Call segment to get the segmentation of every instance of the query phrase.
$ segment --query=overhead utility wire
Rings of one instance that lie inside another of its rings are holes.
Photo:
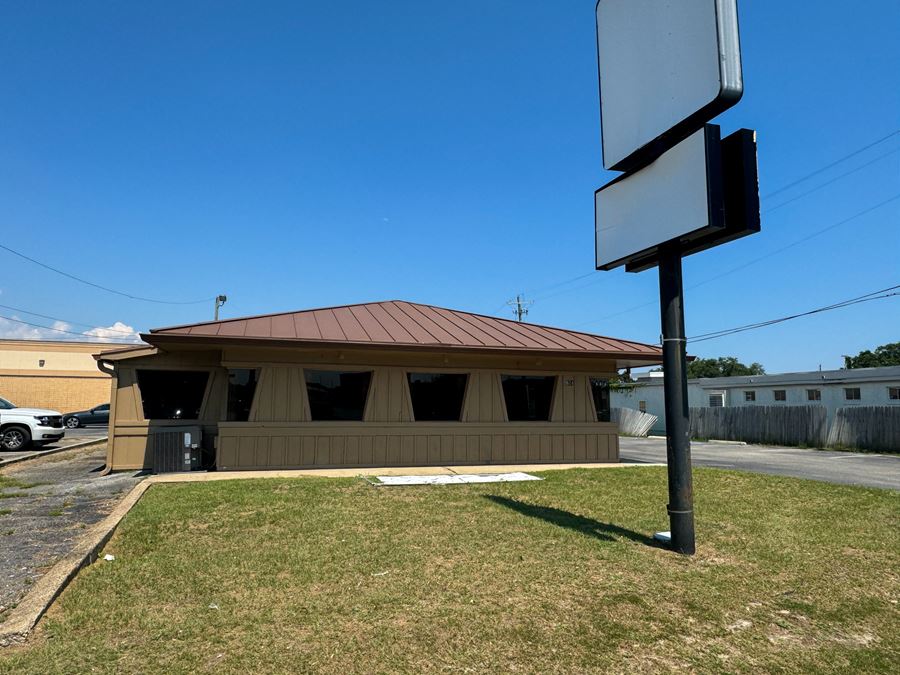
[[[112,332],[125,334],[128,335],[134,335],[135,331],[127,331],[111,328],[102,327],[91,324],[63,319],[56,317],[41,314],[20,308],[0,304],[0,308],[7,309],[15,312],[19,312],[33,316],[72,325],[78,325],[85,326],[89,328],[95,328]]]
[[[7,246],[0,244],[0,248],[10,253],[41,267],[83,284],[117,295],[131,299],[152,303],[174,305],[185,305],[207,303],[212,301],[216,298],[212,297],[197,300],[185,301],[173,301],[150,298],[134,295],[107,287],[87,280],[61,270],[37,260]]]
[[[883,137],[852,152],[781,187],[762,196],[762,199],[767,199],[786,191],[795,186],[840,164],[847,160],[900,134],[900,129],[897,129]]]
[[[773,250],[761,256],[709,278],[696,283],[688,287],[689,290],[702,286],[746,268],[798,245],[878,209],[900,198],[900,192],[885,200],[838,222],[816,231],[804,237],[782,247]],[[593,320],[579,324],[575,327],[594,324],[656,304],[652,301],[631,307],[624,310]]]
[[[852,158],[863,152],[892,138],[900,133],[900,128],[885,136],[819,168],[800,178],[769,193],[760,199],[765,200],[783,192]],[[895,153],[900,152],[900,148],[896,148],[875,158],[864,164],[840,175],[814,188],[763,211],[763,214],[779,209],[842,179],[847,177]],[[595,274],[595,270],[584,274],[546,286],[529,290],[530,294],[553,289],[587,278]],[[573,288],[564,290],[544,296],[536,297],[535,301],[545,300],[560,295],[589,287],[600,281],[601,277],[589,283]],[[492,314],[506,306],[502,304],[499,309],[495,310]],[[646,306],[641,305],[633,309]]]
[[[136,344],[136,340],[128,340],[124,338],[108,337],[110,338],[102,338],[99,336],[56,328],[49,327],[34,323],[29,322],[11,317],[0,316],[0,320],[5,320],[45,330],[91,338],[98,342],[109,342],[113,341],[120,344]]]
[[[891,287],[874,291],[870,293],[826,306],[787,316],[728,329],[703,334],[687,339],[689,343],[701,342],[769,326],[795,319],[880,299],[883,299],[900,295],[896,289],[900,289],[900,284]]]

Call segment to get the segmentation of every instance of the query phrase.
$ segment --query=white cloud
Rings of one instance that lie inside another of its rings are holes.
[[[54,340],[110,342],[140,342],[140,338],[134,328],[118,321],[107,327],[99,327],[84,331],[80,336],[78,328],[62,321],[54,321],[50,327],[40,327],[22,323],[28,320],[13,315],[11,320],[0,318],[0,338],[9,339],[34,340]]]

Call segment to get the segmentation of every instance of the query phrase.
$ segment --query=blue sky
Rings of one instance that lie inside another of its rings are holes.
[[[347,2],[3,3],[0,7],[0,82],[4,100],[0,138],[0,243],[73,274],[136,295],[178,301],[229,295],[223,317],[400,298],[507,317],[506,301],[521,291],[534,301],[529,320],[652,342],[659,336],[656,273],[600,272],[561,286],[593,269],[593,191],[614,176],[602,169],[592,0],[557,2],[516,0]],[[744,0],[739,4],[746,94],[740,104],[716,120],[726,133],[743,126],[758,129],[761,194],[765,195],[900,128],[900,5],[894,0],[869,0],[864,11],[849,11],[845,2],[793,0]],[[762,233],[685,260],[687,333],[692,335],[794,313],[900,283],[900,198],[843,224],[830,227],[900,194],[900,133],[853,158],[763,202]],[[891,298],[697,345],[691,352],[701,356],[733,355],[764,364],[769,372],[839,367],[840,356],[900,339],[900,298]],[[142,329],[210,319],[213,304],[165,305],[132,300],[87,287],[0,251],[0,304],[67,320],[70,331],[120,323]],[[54,321],[0,307],[0,314],[50,326]],[[0,320],[5,336],[30,334],[28,327]],[[798,246],[782,248],[831,227]]]

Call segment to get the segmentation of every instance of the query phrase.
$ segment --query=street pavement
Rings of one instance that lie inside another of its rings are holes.
[[[66,429],[65,437],[58,442],[49,444],[38,449],[30,448],[20,452],[10,452],[0,450],[0,466],[25,457],[34,457],[51,454],[58,449],[94,440],[105,439],[108,435],[108,426],[90,426],[72,430]]]
[[[697,466],[749,471],[811,479],[834,483],[900,490],[900,455],[869,454],[754,445],[692,441],[692,464]],[[664,438],[654,437],[644,438],[620,437],[620,457],[623,462],[666,462],[666,443]]]

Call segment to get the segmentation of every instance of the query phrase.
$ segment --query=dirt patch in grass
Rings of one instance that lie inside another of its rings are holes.
[[[435,487],[373,488],[362,481],[310,478],[154,486],[128,516],[106,549],[117,560],[97,563],[81,573],[44,620],[31,644],[0,653],[0,672],[400,672],[771,671],[890,672],[898,658],[900,571],[900,493],[714,470],[696,470],[698,556],[682,558],[652,544],[650,534],[665,527],[665,469],[633,468],[620,470],[547,472],[542,482]]]

